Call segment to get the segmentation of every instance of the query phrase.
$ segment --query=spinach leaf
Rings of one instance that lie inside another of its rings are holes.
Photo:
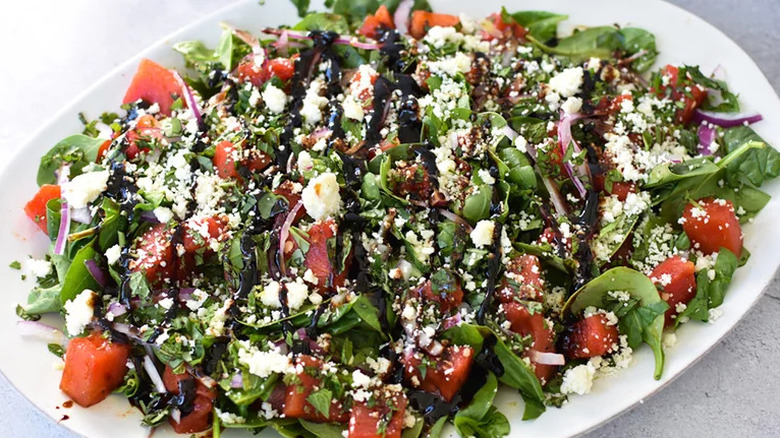
[[[747,144],[760,143],[764,145],[747,151],[728,163],[726,175],[728,181],[733,187],[739,181],[743,181],[759,187],[767,180],[777,177],[780,173],[780,152],[769,146],[752,128],[745,126],[737,126],[724,131],[722,140],[725,151],[730,154]]]
[[[541,143],[547,136],[547,132],[546,128],[547,122],[538,118],[522,116],[516,116],[509,119],[508,120],[509,125],[529,142],[534,143]]]
[[[573,294],[564,306],[563,314],[571,313],[577,315],[583,312],[587,307],[592,306],[603,309],[607,306],[610,297],[608,293],[615,291],[625,291],[638,300],[641,307],[637,309],[630,315],[626,315],[630,320],[624,328],[630,328],[635,334],[637,330],[641,331],[641,339],[650,346],[654,353],[655,359],[655,368],[654,377],[659,380],[663,370],[664,356],[661,340],[664,324],[664,314],[666,304],[662,300],[654,284],[647,276],[640,272],[626,267],[617,267],[609,270],[591,281]]]
[[[462,210],[462,216],[471,223],[475,225],[479,220],[487,218],[490,214],[490,210],[492,199],[492,193],[493,191],[489,185],[480,185],[470,194],[465,199]]]
[[[456,428],[461,437],[492,438],[497,438],[509,435],[510,431],[510,425],[507,417],[492,405],[484,417],[479,420],[475,420],[471,418],[463,418],[455,420]]]
[[[527,29],[529,35],[542,42],[547,42],[556,36],[558,23],[568,18],[568,16],[545,11],[522,11],[509,14],[504,7],[501,12],[503,21],[508,23],[512,20]]]
[[[62,303],[60,299],[61,285],[56,285],[48,288],[35,287],[28,296],[28,304],[24,309],[28,314],[37,315],[48,313],[52,313],[60,311],[62,307]]]
[[[108,198],[104,198],[101,208],[104,212],[104,216],[99,228],[98,243],[101,250],[105,252],[109,248],[116,244],[118,240],[118,233],[125,219],[121,216],[118,204],[114,201]]]
[[[708,98],[704,103],[702,107],[703,109],[716,112],[738,112],[740,108],[737,96],[729,91],[725,82],[718,80],[712,79],[704,75],[697,66],[685,66],[680,73],[684,75],[685,71],[691,78],[696,83],[710,89],[708,93]],[[713,96],[719,94],[719,102],[713,103]]]
[[[343,429],[339,426],[335,424],[323,423],[317,423],[301,419],[300,422],[304,429],[320,438],[343,438],[342,431]]]
[[[602,26],[589,28],[575,32],[570,36],[559,40],[558,45],[554,47],[548,46],[531,37],[529,39],[534,42],[544,51],[555,54],[568,57],[575,63],[586,60],[591,57],[596,57],[604,59],[610,59],[615,51],[623,48],[623,37],[617,28],[610,26]]]
[[[460,424],[466,419],[476,421],[482,420],[488,413],[493,404],[493,401],[498,390],[498,381],[494,374],[489,372],[485,383],[474,395],[469,405],[462,409],[455,415],[453,423],[461,436],[469,436],[473,433],[465,433],[461,429]]]
[[[64,164],[70,164],[70,177],[79,175],[84,166],[95,162],[100,145],[106,140],[94,138],[81,134],[77,134],[65,138],[58,143],[41,158],[37,174],[37,185],[52,184],[56,184],[57,180],[56,171]]]
[[[696,276],[697,290],[696,296],[692,300],[687,303],[685,310],[678,315],[675,324],[676,328],[679,324],[681,319],[684,317],[705,322],[709,321],[709,309],[715,308],[721,305],[725,296],[726,291],[739,262],[737,258],[732,252],[725,248],[721,248],[714,266],[713,267],[714,274],[711,278],[710,269],[701,270]]]
[[[381,333],[382,329],[378,316],[379,311],[370,301],[365,295],[361,295],[358,299],[353,302],[352,308],[362,320],[372,328]]]
[[[346,19],[341,15],[330,13],[317,12],[319,13],[311,13],[305,16],[302,20],[291,29],[305,31],[318,30],[333,31],[339,33],[345,34],[349,33],[349,24]]]
[[[402,433],[401,438],[417,438],[421,435],[423,427],[425,426],[425,422],[423,418],[416,417],[415,425],[410,428],[404,429]]]
[[[60,295],[60,300],[63,305],[74,298],[86,289],[96,290],[100,290],[100,286],[94,279],[87,268],[85,262],[96,258],[97,253],[93,248],[94,244],[94,240],[80,249],[75,255],[65,277]]]
[[[509,386],[520,390],[521,395],[525,402],[525,408],[523,416],[523,420],[535,419],[545,411],[544,400],[544,394],[540,383],[533,372],[528,365],[512,352],[502,340],[498,339],[493,349],[504,369],[504,374],[498,378],[503,383]]]
[[[658,54],[655,38],[653,34],[641,28],[624,28],[619,31],[623,38],[623,44],[626,55],[635,56],[641,52],[643,53],[635,58],[632,63],[634,68],[640,72],[646,72],[653,64]]]
[[[684,179],[689,178],[712,174],[721,169],[712,162],[711,158],[705,157],[699,157],[680,163],[666,163],[658,165],[652,169],[647,182],[645,188],[652,188],[676,182]]]

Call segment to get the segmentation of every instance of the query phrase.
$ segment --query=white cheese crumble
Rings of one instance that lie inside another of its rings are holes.
[[[449,26],[445,27],[439,26],[435,26],[429,29],[423,40],[424,42],[429,43],[435,48],[439,49],[449,42],[456,43],[463,41],[464,36],[453,27]]]
[[[563,377],[563,381],[560,388],[562,394],[574,394],[583,395],[589,393],[592,388],[593,379],[596,370],[594,366],[589,363],[577,366],[566,371]]]
[[[163,224],[167,224],[173,217],[173,213],[171,209],[165,207],[159,206],[161,207],[157,207],[152,211],[158,221]]]
[[[358,121],[362,121],[364,117],[364,111],[362,105],[352,96],[350,95],[346,97],[342,103],[343,114],[346,118]]]
[[[353,381],[352,386],[354,388],[368,388],[371,384],[371,378],[363,373],[359,370],[355,370],[352,374]]]
[[[288,98],[284,91],[277,87],[269,83],[262,93],[263,100],[270,111],[275,114],[279,114],[283,112]]]
[[[94,301],[97,297],[97,294],[91,290],[85,289],[72,300],[68,301],[64,304],[66,328],[69,335],[74,336],[82,333],[84,329],[92,320],[94,316]]]
[[[303,189],[301,199],[308,215],[317,221],[337,214],[340,208],[341,198],[339,192],[339,187],[336,175],[330,172],[326,172],[309,181],[306,187]]]
[[[570,114],[577,113],[581,109],[582,105],[582,99],[575,97],[569,97],[561,106],[561,108],[565,113]]]
[[[583,81],[583,71],[582,67],[576,67],[572,68],[567,68],[550,79],[549,85],[552,90],[563,97],[568,97],[572,96],[578,92]]]
[[[25,260],[24,265],[24,272],[30,275],[40,278],[44,277],[50,273],[52,268],[52,264],[46,260],[34,259],[33,258]]]
[[[62,185],[62,195],[66,200],[71,208],[77,209],[87,207],[88,204],[93,201],[103,192],[107,189],[107,183],[109,176],[109,171],[98,171],[94,172],[90,172],[79,175]]]
[[[470,234],[472,240],[476,247],[480,248],[484,246],[488,246],[492,243],[493,239],[493,235],[495,227],[495,222],[488,220],[480,220],[476,225]]]
[[[322,115],[322,109],[328,102],[328,98],[319,95],[324,85],[322,79],[318,78],[313,80],[307,90],[300,113],[308,125],[313,125],[321,121]]]
[[[117,244],[116,244],[106,250],[105,253],[106,258],[109,265],[115,264],[119,259],[121,255],[121,247]]]
[[[281,288],[279,283],[275,281],[272,281],[262,289],[259,295],[261,300],[262,304],[268,307],[275,308],[280,308],[281,304],[279,296],[280,290]]]
[[[266,378],[275,373],[284,373],[292,366],[289,358],[281,353],[278,348],[271,351],[260,351],[253,348],[243,348],[238,350],[239,363],[247,367],[250,373],[262,378]]]

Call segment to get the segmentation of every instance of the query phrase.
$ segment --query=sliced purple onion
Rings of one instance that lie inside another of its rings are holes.
[[[295,331],[302,343],[308,344],[310,350],[315,353],[324,353],[322,347],[314,340],[310,338],[305,328],[301,328]]]
[[[243,387],[243,378],[241,372],[239,372],[236,374],[231,378],[230,385],[231,388],[238,389]]]
[[[100,286],[100,287],[105,288],[109,284],[108,279],[108,274],[99,267],[96,261],[92,259],[89,259],[84,261],[86,267],[90,274],[93,278]]]
[[[111,327],[114,331],[125,335],[129,338],[133,340],[146,346],[147,342],[138,334],[134,326],[124,323],[113,323]],[[149,351],[151,355],[151,350],[149,350]]]
[[[62,164],[59,169],[55,172],[57,180],[57,184],[61,186],[69,181],[70,168],[70,164]]]
[[[191,294],[197,289],[189,287],[191,288],[181,288],[180,287],[178,296],[180,301],[187,301],[191,299]]]
[[[353,37],[349,39],[345,38],[341,38],[334,40],[334,43],[339,44],[349,45],[356,48],[364,50],[378,50],[382,48],[381,44],[374,42],[362,42]]]
[[[701,155],[711,155],[715,152],[711,148],[711,146],[715,140],[717,133],[714,127],[708,123],[705,122],[700,125],[698,132],[699,141],[698,150]]]
[[[196,99],[190,88],[176,70],[169,70],[172,72],[182,91],[182,96],[186,102],[187,106],[192,112],[199,126],[201,126],[203,123],[200,109]]]
[[[64,334],[61,330],[38,321],[18,321],[17,326],[21,335],[35,337],[50,343],[63,344],[66,339]]]
[[[61,218],[58,233],[55,243],[54,250],[54,255],[63,255],[65,250],[68,234],[70,227],[70,210],[67,201],[63,198],[61,202],[61,210],[60,208]]]
[[[249,32],[243,30],[237,29],[223,22],[221,25],[225,28],[229,29],[232,33],[235,36],[245,43],[250,46],[255,53],[263,52],[263,49],[258,39],[253,35]]]
[[[575,153],[579,154],[581,149],[572,136],[571,131],[571,123],[585,117],[584,115],[579,113],[569,114],[562,111],[558,125],[558,134],[561,153],[565,156],[569,145],[574,148]],[[576,173],[573,166],[569,163],[564,163],[564,167],[578,192],[580,197],[584,199],[587,195],[587,191],[585,186],[579,178],[581,177],[590,179],[589,170],[585,164],[578,166]]]
[[[280,264],[281,270],[284,275],[288,275],[287,274],[284,261],[284,249],[289,233],[290,228],[295,219],[298,212],[304,205],[299,201],[289,212],[281,228],[280,233],[279,249],[280,259]]]
[[[92,220],[92,216],[90,212],[89,207],[85,207],[77,209],[73,209],[71,213],[71,220],[83,224],[89,224]]]
[[[511,141],[514,141],[519,135],[519,134],[507,125],[508,126],[504,126],[500,131]]]
[[[156,216],[153,211],[143,211],[139,216],[141,220],[151,223],[155,224],[159,224],[160,222],[158,218]]]
[[[311,139],[316,141],[322,138],[328,137],[332,134],[332,130],[326,127],[321,127],[313,132],[311,135]]]
[[[168,392],[159,373],[152,359],[149,355],[144,356],[144,361],[143,366],[153,384],[155,385],[157,392],[162,394]]]
[[[365,42],[361,42],[355,37],[348,35],[342,35],[341,37],[334,40],[335,44],[349,45],[356,48],[367,50],[377,50],[381,48],[382,45],[372,40]],[[284,34],[288,39],[291,38],[303,40],[312,40],[312,37],[305,33],[296,31],[271,28],[265,28],[262,32],[280,37]]]
[[[469,233],[472,229],[471,225],[463,218],[456,214],[448,210],[444,209],[439,209],[438,211],[440,215],[453,222],[459,225],[464,227]]]
[[[127,308],[122,304],[118,302],[114,302],[110,304],[108,308],[108,312],[112,314],[114,317],[123,315],[127,312]]]
[[[565,359],[562,354],[547,352],[542,352],[535,350],[529,350],[529,359],[533,362],[542,365],[547,365],[560,366],[565,365]]]
[[[462,318],[459,312],[454,315],[444,320],[442,324],[442,328],[443,330],[447,330],[450,328],[457,326],[462,322]]]
[[[395,12],[393,16],[394,23],[397,29],[400,34],[404,34],[408,33],[408,23],[410,15],[412,11],[414,0],[402,0],[397,7]]]
[[[698,109],[693,112],[692,122],[697,123],[707,122],[707,123],[725,128],[728,128],[743,125],[756,123],[764,119],[762,115],[756,112],[747,114],[743,113],[732,114],[710,113]]]
[[[551,202],[552,202],[556,212],[559,216],[566,217],[568,214],[568,210],[566,204],[561,195],[554,181],[553,181],[548,177],[544,176],[542,179],[545,186],[550,195]]]

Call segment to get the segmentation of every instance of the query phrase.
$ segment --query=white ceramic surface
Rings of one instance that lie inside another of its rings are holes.
[[[20,281],[19,272],[4,268],[12,261],[24,259],[27,254],[43,256],[47,242],[21,212],[22,205],[35,191],[34,176],[39,156],[60,139],[81,129],[75,114],[82,111],[94,116],[105,110],[116,110],[141,55],[176,68],[181,66],[181,59],[169,48],[172,42],[187,39],[200,39],[213,45],[221,33],[217,22],[226,21],[238,27],[253,30],[296,20],[294,10],[286,0],[269,0],[263,7],[251,0],[227,8],[174,34],[122,65],[96,84],[39,131],[15,157],[8,161],[0,174],[0,187],[14,187],[0,192],[0,219],[5,225],[0,233],[0,280],[5,286],[0,305],[0,369],[18,389],[42,410],[57,420],[65,413],[70,417],[63,425],[85,436],[146,437],[149,430],[139,426],[141,416],[118,395],[90,409],[57,409],[67,398],[57,390],[60,373],[54,367],[55,359],[47,350],[43,342],[18,335],[13,309],[16,302],[25,302],[31,283]],[[739,270],[723,305],[724,315],[713,324],[688,324],[680,329],[676,346],[668,350],[664,378],[658,382],[652,379],[652,355],[644,348],[637,352],[632,366],[620,375],[596,380],[592,395],[574,398],[562,409],[551,409],[538,420],[521,422],[522,402],[511,390],[499,394],[499,406],[512,421],[513,435],[554,437],[575,435],[606,421],[658,390],[705,353],[747,312],[773,276],[780,260],[775,250],[780,244],[780,231],[773,227],[771,218],[780,213],[780,202],[773,202],[745,230],[745,245],[753,254],[747,265]],[[598,0],[589,2],[525,0],[521,9],[542,9],[569,14],[571,18],[561,28],[565,34],[574,24],[595,25],[613,23],[642,27],[655,33],[661,53],[659,63],[686,63],[700,66],[705,73],[719,64],[725,67],[729,84],[740,96],[744,105],[762,113],[767,121],[755,125],[756,130],[770,143],[780,145],[780,104],[772,88],[749,57],[721,32],[694,16],[676,7],[659,1],[623,2],[616,0]],[[500,9],[502,1],[471,2],[462,0],[432,2],[437,11],[453,13],[464,12],[477,17]],[[780,183],[774,182],[764,188],[775,197],[780,196]]]

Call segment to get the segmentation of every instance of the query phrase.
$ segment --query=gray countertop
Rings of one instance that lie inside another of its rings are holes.
[[[178,28],[219,8],[228,2],[213,0],[169,0],[162,2],[115,0],[108,2],[99,0],[61,1],[28,0],[23,2],[4,2],[0,7],[0,53],[3,58],[0,79],[0,152],[10,153],[39,126],[84,89],[124,60]],[[669,386],[634,409],[586,436],[592,438],[603,436],[639,437],[660,436],[744,436],[761,437],[780,436],[780,379],[775,374],[780,358],[780,277],[776,277],[764,296],[737,326],[714,349]],[[776,29],[780,16],[780,0],[715,1],[711,0],[671,0],[676,4],[700,16],[720,29],[747,51],[770,80],[776,91],[780,89],[780,32]],[[0,428],[6,436],[36,437],[41,436],[62,438],[74,435],[37,410],[0,375]]]

